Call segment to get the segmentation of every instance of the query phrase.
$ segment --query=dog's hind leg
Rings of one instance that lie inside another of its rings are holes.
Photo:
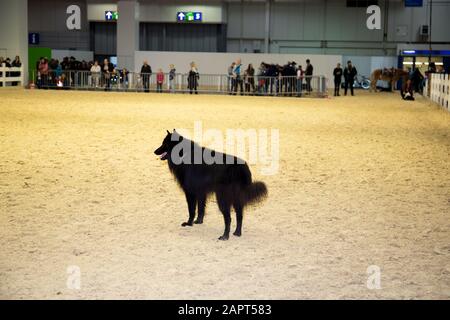
[[[219,240],[227,240],[229,239],[230,227],[231,222],[230,207],[228,207],[228,208],[222,211],[224,218],[225,227],[223,235],[219,237]]]
[[[198,214],[197,219],[193,222],[196,224],[202,224],[203,222],[205,212],[206,202],[206,195],[201,195],[203,196],[199,196],[197,200],[198,200]]]
[[[216,196],[219,208],[222,213],[223,214],[225,227],[223,235],[218,239],[221,240],[228,240],[229,238],[231,219],[230,211],[231,209],[231,204],[227,201],[225,197],[221,197],[216,195]]]
[[[182,225],[183,227],[188,226],[192,226],[195,216],[196,203],[197,203],[196,197],[194,195],[186,193],[186,198],[188,206],[189,214],[189,218],[187,222],[183,222]]]
[[[243,211],[243,209],[242,205],[238,204],[234,204],[234,208],[236,213],[236,229],[233,235],[237,236],[241,236],[242,232]]]

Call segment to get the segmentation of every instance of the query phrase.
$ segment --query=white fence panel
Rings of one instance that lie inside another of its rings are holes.
[[[19,84],[17,85],[23,86],[24,84],[24,76],[23,67],[17,68],[18,67],[7,68],[5,64],[1,64],[3,65],[0,65],[0,81],[1,87],[5,87],[11,83],[16,82]],[[11,76],[11,75],[16,73],[20,73],[19,74],[18,76]]]
[[[431,74],[431,83],[426,82],[428,87],[430,84],[430,99],[444,108],[448,111],[450,111],[450,74]]]

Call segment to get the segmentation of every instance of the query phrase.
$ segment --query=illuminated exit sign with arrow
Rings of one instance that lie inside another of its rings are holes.
[[[118,20],[118,12],[116,11],[105,11],[105,20],[110,21],[114,21]]]
[[[182,22],[201,22],[202,20],[202,12],[178,12],[177,15],[177,21]]]

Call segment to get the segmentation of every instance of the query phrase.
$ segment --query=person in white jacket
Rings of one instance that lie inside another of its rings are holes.
[[[98,88],[99,84],[99,80],[101,75],[101,68],[97,61],[95,61],[90,70],[92,78],[92,86],[95,86],[93,87]]]

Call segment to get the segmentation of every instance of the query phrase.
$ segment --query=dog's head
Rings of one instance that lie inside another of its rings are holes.
[[[160,147],[155,150],[154,153],[159,156],[161,160],[167,160],[173,148],[182,140],[182,136],[179,135],[174,129],[172,133],[167,130],[167,134],[162,143]]]

